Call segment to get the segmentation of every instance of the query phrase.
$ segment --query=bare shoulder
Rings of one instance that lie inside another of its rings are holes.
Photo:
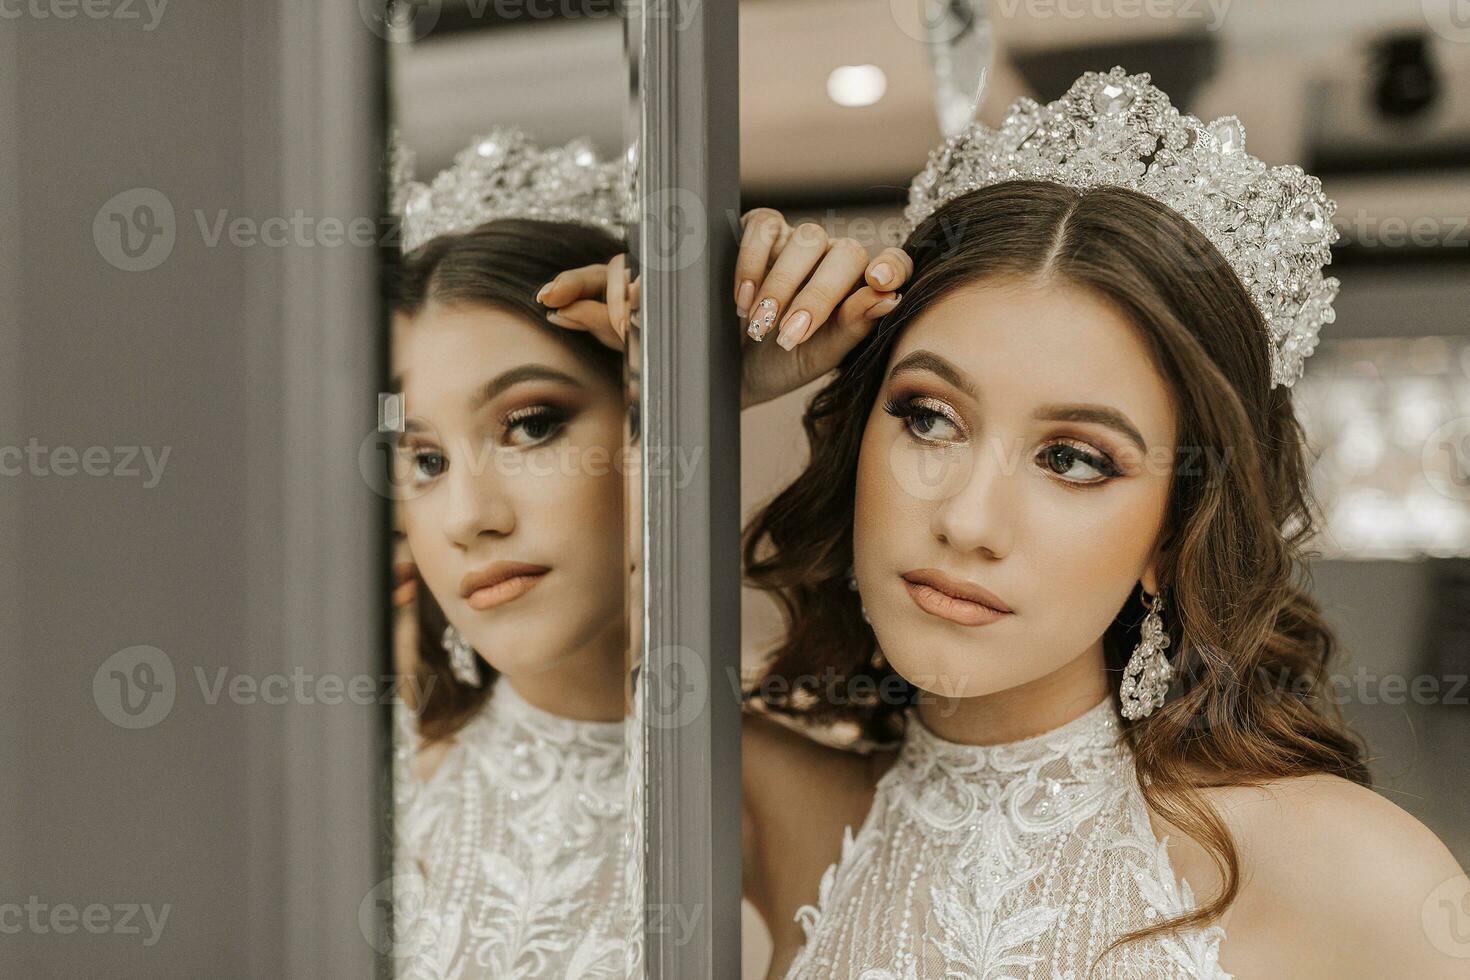
[[[855,833],[872,802],[874,757],[824,744],[782,723],[759,715],[745,714],[742,724],[743,845],[744,859],[743,890],[770,930],[778,966],[787,961],[804,936],[793,918],[798,907],[815,901],[822,873],[839,857],[844,827],[851,826]]]
[[[869,757],[822,743],[770,718],[747,713],[742,722],[742,781],[747,808],[761,823],[761,836],[791,841],[792,850],[802,847],[802,842],[789,836],[805,827],[823,835],[827,824],[835,825],[840,835],[842,819],[851,818],[851,809],[870,795]]]
[[[1241,887],[1237,900],[1222,921],[1227,933],[1221,954],[1221,967],[1239,976],[1268,975],[1345,978],[1397,975],[1431,978],[1464,977],[1470,944],[1461,938],[1458,958],[1449,954],[1454,930],[1449,922],[1438,940],[1428,924],[1436,896],[1470,901],[1470,882],[1444,843],[1416,818],[1377,792],[1335,775],[1315,774],[1269,781],[1256,786],[1215,787],[1202,790],[1234,838],[1240,859]],[[1171,836],[1170,858],[1201,900],[1218,895],[1222,877],[1203,848],[1163,821],[1158,821]]]

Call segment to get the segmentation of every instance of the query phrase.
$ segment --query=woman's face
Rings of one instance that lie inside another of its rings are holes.
[[[863,601],[883,652],[894,669],[921,689],[952,698],[985,695],[1041,679],[1089,652],[1101,653],[1101,637],[1137,582],[1155,592],[1151,554],[1164,524],[1176,419],[1168,390],[1135,328],[1095,293],[1060,283],[1008,278],[983,281],[952,292],[922,312],[897,340],[861,443],[855,502],[855,566]],[[983,604],[949,598],[945,593],[968,585],[988,591]],[[1011,611],[991,612],[984,605],[998,601]]]
[[[450,621],[491,665],[508,676],[535,674],[554,667],[603,638],[623,619],[623,408],[621,388],[577,358],[566,345],[518,316],[485,306],[430,304],[414,318],[395,318],[394,364],[404,398],[405,430],[398,459],[404,528],[408,545],[423,578]],[[514,570],[502,562],[546,570],[488,587],[476,576]]]

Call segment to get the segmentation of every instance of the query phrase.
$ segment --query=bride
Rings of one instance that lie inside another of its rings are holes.
[[[732,295],[750,320],[744,402],[754,405],[838,369],[805,410],[810,463],[745,529],[746,576],[781,603],[787,629],[751,690],[744,742],[745,894],[766,921],[775,946],[771,978],[990,978],[1464,977],[1465,965],[1429,929],[1432,896],[1461,901],[1470,886],[1443,842],[1371,788],[1364,749],[1322,698],[1336,641],[1304,581],[1304,544],[1314,529],[1301,432],[1289,395],[1338,284],[1325,278],[1332,213],[1316,179],[1250,158],[1233,117],[1206,126],[1175,111],[1145,75],[1087,73],[1050,106],[1018,101],[998,132],[976,125],[935,152],[911,188],[906,241],[877,255],[765,209],[747,213]],[[799,727],[840,723],[861,736],[856,753],[813,741]]]
[[[1251,158],[1233,116],[1208,124],[1178,113],[1145,74],[1086,74],[1049,106],[1020,99],[997,132],[976,124],[935,151],[911,186],[905,243],[878,253],[762,208],[745,213],[732,294],[746,331],[741,404],[754,406],[837,370],[805,410],[811,461],[745,528],[746,577],[779,601],[787,629],[750,690],[743,742],[744,892],[773,934],[771,978],[877,980],[932,978],[1463,978],[1463,944],[1443,924],[1442,910],[1470,906],[1470,882],[1441,840],[1372,789],[1364,749],[1326,697],[1336,640],[1309,591],[1305,547],[1316,528],[1301,430],[1289,396],[1339,285],[1322,274],[1335,232],[1317,179]],[[857,735],[852,752],[801,731],[829,725]]]
[[[518,131],[500,128],[477,141],[431,184],[401,184],[405,248],[394,278],[393,368],[405,408],[396,456],[399,515],[413,571],[400,596],[416,600],[422,637],[412,670],[422,678],[396,776],[395,975],[416,978],[622,978],[625,952],[624,582],[622,453],[625,418],[621,356],[601,333],[573,333],[547,322],[543,287],[569,268],[606,263],[621,251],[623,196],[614,164],[591,163],[584,147],[540,149]]]

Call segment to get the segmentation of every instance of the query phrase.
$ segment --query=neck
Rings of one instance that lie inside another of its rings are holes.
[[[550,669],[541,673],[501,677],[497,683],[507,683],[528,703],[547,712],[574,720],[597,721],[618,721],[624,719],[624,663],[625,645],[624,622],[616,618],[577,653]]]
[[[937,736],[951,742],[979,745],[992,745],[1028,738],[1055,729],[1078,717],[1112,694],[1106,674],[1103,646],[1100,638],[1094,646],[1056,671],[1018,686],[984,695],[958,698],[926,693],[920,698],[916,708],[924,725]]]

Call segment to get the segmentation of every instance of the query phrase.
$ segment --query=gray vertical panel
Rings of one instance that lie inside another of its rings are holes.
[[[644,670],[648,773],[646,935],[648,976],[662,980],[739,977],[740,837],[739,705],[730,681],[739,664],[739,329],[730,295],[736,240],[730,228],[739,208],[737,4],[649,4],[644,13],[641,270],[644,286],[642,398],[646,467],[644,488],[646,632]],[[704,708],[688,718],[691,698]]]
[[[379,674],[385,661],[382,506],[357,475],[355,449],[371,422],[380,360],[374,256],[370,249],[241,247],[205,243],[195,216],[374,215],[379,48],[350,3],[329,18],[323,5],[167,5],[154,30],[137,21],[22,17],[0,26],[0,443],[83,446],[137,444],[172,451],[158,487],[121,477],[0,477],[4,594],[0,596],[0,741],[6,748],[0,823],[0,902],[170,905],[160,941],[147,948],[133,935],[23,931],[0,942],[0,976],[369,976],[375,957],[357,925],[357,908],[374,881],[377,707],[208,703],[195,675]],[[92,676],[109,653],[137,643],[162,648],[176,668],[175,703],[161,723],[131,732],[110,723],[93,699]],[[108,197],[133,187],[156,187],[174,205],[177,240],[169,257],[152,271],[124,272],[106,262],[93,239],[93,218]]]
[[[370,246],[310,246],[279,250],[279,266],[253,284],[265,289],[274,275],[281,302],[273,321],[280,338],[274,369],[283,393],[278,405],[254,404],[259,423],[280,426],[280,437],[251,445],[263,455],[250,473],[265,476],[251,496],[274,495],[263,515],[279,530],[278,545],[260,554],[254,568],[263,594],[266,576],[278,575],[281,670],[303,663],[320,675],[383,677],[387,671],[387,501],[371,492],[359,470],[358,449],[376,423],[376,391],[386,387],[386,332],[380,307],[377,254]],[[376,863],[382,852],[379,766],[388,729],[386,706],[318,705],[286,713],[284,726],[255,730],[278,750],[252,756],[279,760],[282,837],[274,858],[285,868],[280,910],[285,937],[285,976],[371,976],[375,956],[359,924],[359,906],[386,872]],[[278,81],[275,106],[279,181],[272,196],[281,212],[372,220],[381,212],[380,174],[386,109],[383,42],[362,21],[360,5],[280,2],[277,9]],[[268,459],[311,464],[265,467]]]

